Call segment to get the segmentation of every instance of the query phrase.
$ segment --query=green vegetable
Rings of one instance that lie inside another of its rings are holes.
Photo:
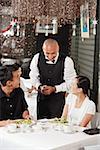
[[[30,119],[22,119],[20,120],[16,120],[15,123],[18,124],[25,124],[29,125],[32,124],[32,120]]]
[[[64,124],[68,123],[67,119],[63,118],[55,118],[49,122],[53,122],[52,123]]]

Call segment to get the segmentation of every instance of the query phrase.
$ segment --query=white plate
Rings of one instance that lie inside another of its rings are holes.
[[[48,122],[48,119],[47,118],[43,118],[45,119],[41,119],[37,121],[43,123]]]
[[[84,127],[78,126],[73,126],[73,130],[78,132],[82,132],[84,130],[88,128]]]
[[[55,129],[53,130],[59,131],[63,131],[63,127],[61,125],[57,125],[53,127]]]

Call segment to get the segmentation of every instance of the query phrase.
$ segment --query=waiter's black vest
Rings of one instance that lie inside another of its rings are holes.
[[[38,119],[45,118],[50,118],[59,117],[57,118],[61,117],[61,116],[65,102],[65,93],[63,92],[53,93],[49,95],[43,95],[40,91],[38,94],[37,101],[38,99],[37,108],[37,117]],[[40,77],[39,76],[40,80],[40,83],[43,85],[48,85],[53,86],[61,84],[61,83],[65,81],[63,79],[64,73],[64,63],[65,57],[64,57],[60,54],[58,59],[56,63],[57,64],[47,64],[43,52],[41,52],[39,56],[38,62],[38,66]]]
[[[48,85],[53,86],[61,84],[61,83],[65,81],[63,79],[64,73],[64,62],[65,58],[64,56],[60,54],[58,59],[56,63],[57,64],[47,64],[45,58],[44,54],[43,53],[42,51],[39,56],[38,63],[39,74],[40,82],[42,85]]]

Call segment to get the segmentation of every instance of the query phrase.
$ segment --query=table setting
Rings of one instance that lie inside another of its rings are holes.
[[[42,119],[35,121],[30,119],[26,120],[28,119],[21,119],[13,121],[14,122],[6,126],[5,127],[5,131],[9,133],[13,133],[12,134],[23,132],[24,133],[31,132],[29,133],[34,132],[41,132],[42,130],[42,132],[46,131],[45,132],[49,130],[59,131],[63,133],[69,134],[73,134],[77,132],[81,132],[87,128],[84,127],[76,126],[68,123],[66,120],[59,118],[48,119],[44,118],[46,119]]]
[[[6,127],[5,125],[5,130],[6,132],[14,134],[15,133],[24,132],[22,133],[29,132],[33,132],[32,126],[37,123],[33,120],[29,119],[18,119],[13,121],[12,122],[12,123],[7,125]]]

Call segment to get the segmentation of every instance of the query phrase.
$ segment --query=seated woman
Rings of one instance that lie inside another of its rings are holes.
[[[70,123],[84,127],[90,127],[90,123],[92,119],[92,118],[94,115],[96,110],[95,107],[95,103],[89,99],[88,95],[88,91],[90,87],[90,81],[87,77],[83,76],[79,76],[75,78],[71,87],[71,93],[67,96],[65,105],[63,110],[62,117],[62,118],[66,118],[68,121]]]

